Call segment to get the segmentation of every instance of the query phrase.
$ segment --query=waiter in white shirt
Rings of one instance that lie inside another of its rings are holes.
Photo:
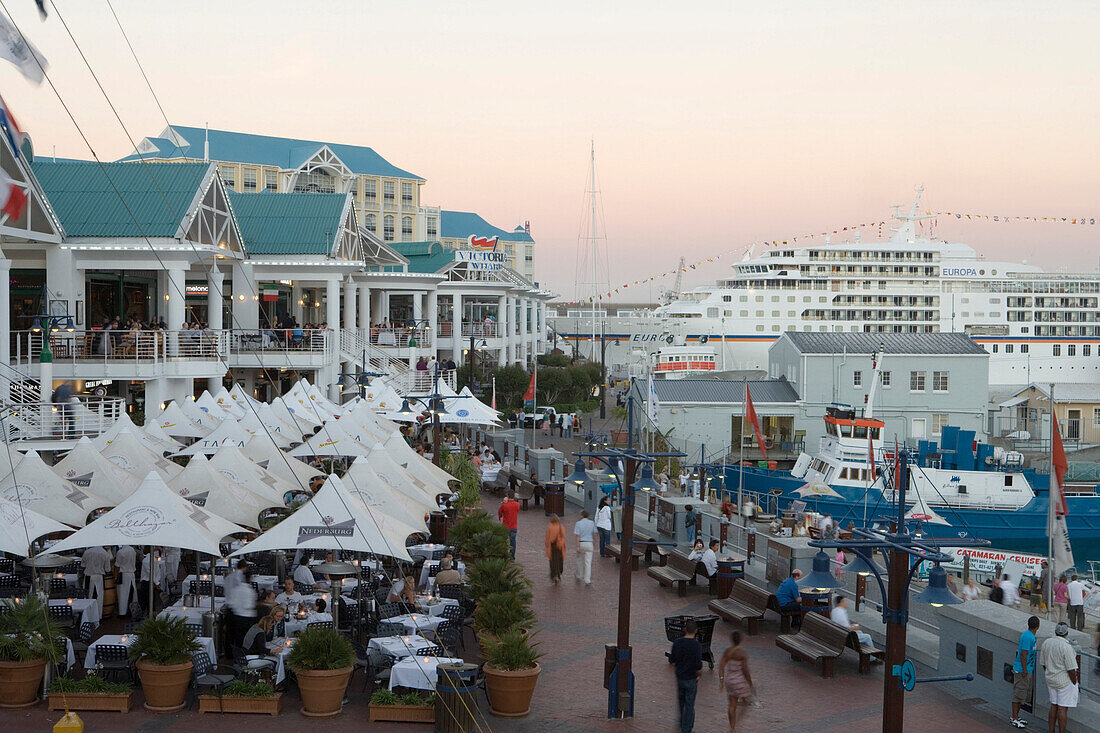
[[[235,587],[243,581],[247,572],[249,565],[246,559],[242,558],[237,561],[236,569],[226,576],[223,584],[224,594],[227,599],[230,597]]]
[[[86,549],[81,559],[81,565],[83,569],[89,598],[97,599],[101,617],[103,610],[104,576],[112,572],[110,554],[102,546],[94,546]]]
[[[138,602],[146,607],[146,614],[152,616],[154,609],[148,607],[151,581],[153,587],[159,586],[163,581],[165,570],[164,559],[160,548],[154,547],[150,553],[146,554],[142,561],[140,580],[141,596]],[[150,563],[154,565],[150,575]]]
[[[315,579],[313,574],[308,565],[308,560],[298,566],[294,571],[293,578],[296,587],[305,590],[319,589],[320,585]]]
[[[119,616],[129,616],[129,612],[132,593],[136,593],[135,581],[136,563],[136,553],[133,547],[128,545],[119,546],[116,555],[116,562],[120,575],[120,585],[118,593],[118,608]]]
[[[163,587],[167,592],[169,583],[175,583],[179,577],[179,568],[181,560],[181,549],[177,547],[168,547],[165,556],[166,569]]]

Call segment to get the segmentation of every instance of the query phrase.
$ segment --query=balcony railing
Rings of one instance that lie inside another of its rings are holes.
[[[84,436],[91,438],[96,437],[114,425],[125,410],[125,400],[117,397],[81,397],[62,403],[17,403],[0,406],[5,418],[4,441],[54,439],[78,439]]]
[[[330,329],[240,329],[227,331],[231,352],[237,354],[269,354],[273,353],[286,354],[326,354],[331,352],[335,343],[334,332]]]
[[[432,330],[424,328],[392,327],[390,328],[372,327],[370,331],[370,343],[375,346],[405,348],[409,347],[410,338],[415,338],[418,347],[431,347],[433,342]]]
[[[225,332],[202,330],[169,331],[165,330],[91,330],[87,331],[61,331],[48,333],[49,347],[55,362],[153,362],[173,360],[219,360],[226,355],[228,341]],[[40,359],[46,331],[14,331],[12,335],[12,359],[18,364],[32,364]]]
[[[494,338],[499,336],[502,332],[502,330],[497,322],[477,322],[462,322],[462,337],[471,337]]]

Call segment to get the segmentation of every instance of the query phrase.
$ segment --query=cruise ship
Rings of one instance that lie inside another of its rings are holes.
[[[662,347],[670,345],[707,344],[716,348],[716,368],[721,371],[767,371],[769,346],[785,331],[917,332],[966,332],[990,353],[990,385],[1020,385],[1035,381],[1090,382],[1100,381],[1100,272],[1072,274],[1048,273],[1033,265],[987,259],[969,245],[917,237],[917,221],[933,217],[918,214],[919,196],[907,213],[894,211],[899,224],[889,241],[865,242],[856,234],[853,242],[774,248],[754,257],[751,251],[714,285],[693,289],[658,307],[624,309],[571,307],[548,320],[560,339],[574,342],[579,353],[588,355],[592,338],[604,339],[609,366],[623,368]]]

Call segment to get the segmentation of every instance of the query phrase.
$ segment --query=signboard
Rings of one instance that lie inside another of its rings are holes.
[[[470,269],[490,271],[501,269],[507,265],[508,259],[506,253],[502,252],[488,251],[472,251],[460,250],[455,252],[455,258],[457,262],[467,263]]]
[[[945,548],[944,552],[954,557],[953,561],[944,565],[945,569],[961,571],[963,567],[965,555],[970,557],[970,571],[978,573],[993,574],[998,566],[1003,569],[1009,561],[1018,562],[1026,568],[1025,574],[1032,574],[1038,576],[1041,569],[1041,564],[1046,558],[1042,556],[978,547],[980,548]]]
[[[482,251],[495,251],[499,237],[480,237],[476,235],[470,235],[468,238],[468,244],[471,250]]]
[[[676,512],[677,506],[671,502],[662,499],[658,502],[657,517],[657,528],[658,534],[671,538],[675,541],[676,535],[676,528],[675,524]]]

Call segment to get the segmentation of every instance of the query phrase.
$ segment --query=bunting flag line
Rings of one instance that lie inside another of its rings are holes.
[[[1095,225],[1097,220],[1095,216],[1062,217],[1048,216],[1030,216],[996,215],[950,212],[924,212],[929,216],[936,216],[953,217],[957,220],[988,221],[1003,223],[1035,222],[1062,223],[1077,225]]]

